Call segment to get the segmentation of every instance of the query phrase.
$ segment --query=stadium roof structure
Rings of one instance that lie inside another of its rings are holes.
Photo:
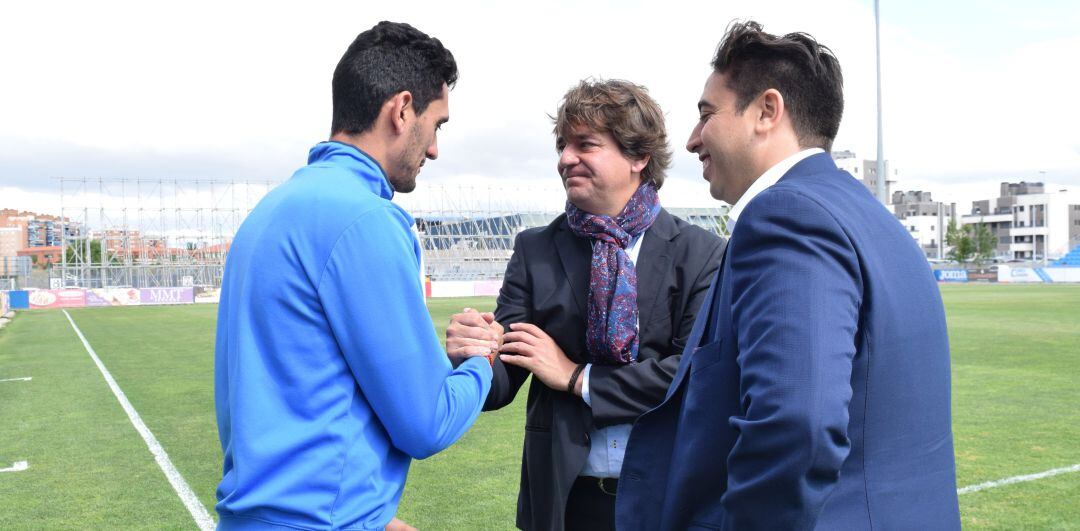
[[[490,280],[501,279],[512,252],[516,235],[523,230],[547,225],[564,210],[565,195],[560,188],[510,189],[494,187],[460,187],[435,185],[426,187],[424,193],[395,196],[395,200],[408,210],[417,221],[416,229],[424,256],[425,273],[431,280]],[[727,236],[727,207],[719,204],[715,207],[665,207],[674,215],[721,236]]]

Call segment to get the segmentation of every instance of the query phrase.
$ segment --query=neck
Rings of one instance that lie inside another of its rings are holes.
[[[784,142],[786,143],[776,144],[763,150],[750,167],[749,173],[738,191],[737,196],[725,201],[732,205],[737,203],[751,186],[769,170],[787,158],[805,149],[800,147],[797,142]]]
[[[786,145],[777,146],[773,149],[765,153],[761,160],[761,163],[758,169],[757,177],[759,177],[770,169],[791,156],[805,149],[796,143],[784,144]]]
[[[329,140],[346,144],[353,146],[372,157],[379,166],[385,170],[388,168],[387,163],[388,146],[372,131],[361,133],[362,134],[352,135],[345,133],[337,133],[332,135]]]
[[[633,192],[632,194],[620,198],[616,198],[612,201],[604,205],[596,205],[596,208],[582,208],[582,210],[598,215],[605,215],[614,219],[622,212],[630,200],[633,196]]]

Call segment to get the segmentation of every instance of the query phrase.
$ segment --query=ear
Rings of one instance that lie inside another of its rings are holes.
[[[760,95],[756,103],[758,115],[755,127],[756,132],[762,133],[771,131],[778,127],[785,116],[786,112],[785,103],[782,95],[778,90],[770,88]]]
[[[383,112],[388,120],[393,131],[398,134],[402,134],[407,130],[406,123],[411,120],[414,115],[413,98],[410,91],[403,91],[393,95],[384,105]]]
[[[645,156],[639,159],[632,161],[631,170],[635,173],[641,173],[647,165],[651,158],[650,154]]]

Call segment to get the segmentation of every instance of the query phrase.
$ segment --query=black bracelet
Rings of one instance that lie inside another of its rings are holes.
[[[578,364],[571,376],[567,386],[567,393],[574,394],[574,389],[576,386],[577,381],[586,365],[584,364]]]

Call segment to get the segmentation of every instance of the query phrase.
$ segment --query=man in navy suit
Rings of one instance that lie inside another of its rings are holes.
[[[719,46],[699,105],[700,117],[686,147],[699,156],[712,196],[731,204],[732,233],[719,274],[697,318],[665,402],[638,418],[629,440],[617,495],[617,524],[620,529],[959,529],[959,517],[951,427],[949,346],[941,297],[923,254],[897,220],[852,176],[836,168],[828,153],[839,126],[843,105],[841,69],[833,53],[806,34],[770,35],[754,22],[733,23]]]

